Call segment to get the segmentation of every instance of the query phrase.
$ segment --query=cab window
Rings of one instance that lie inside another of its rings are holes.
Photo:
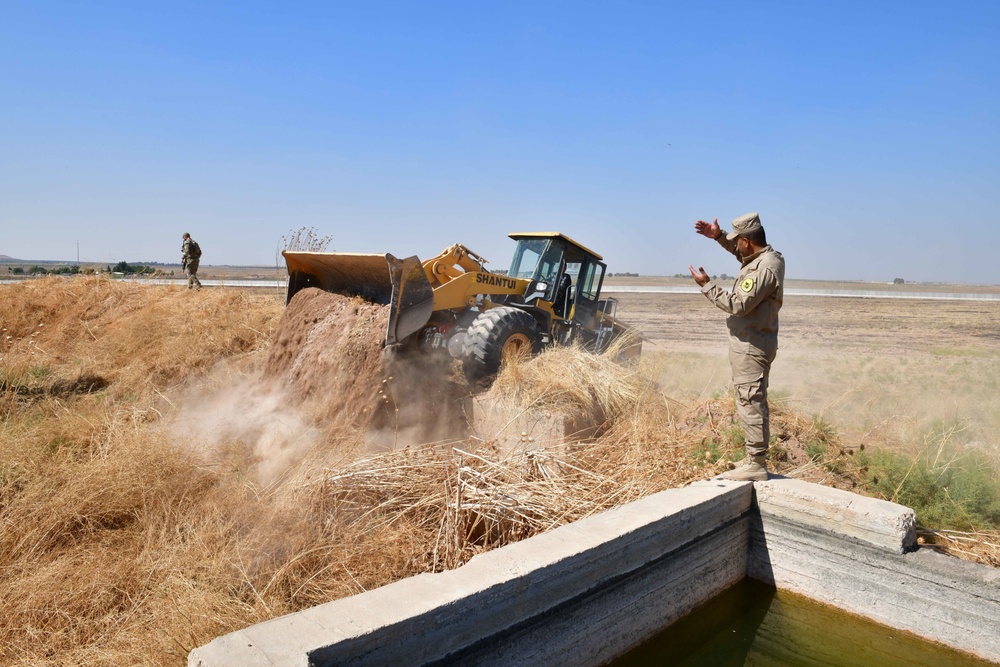
[[[596,300],[603,275],[603,266],[592,262],[588,262],[585,267],[578,286],[578,293],[584,298],[588,300]]]
[[[579,283],[579,277],[581,266],[581,262],[578,261],[574,262],[568,260],[566,266],[566,274],[570,276],[575,286]]]
[[[510,277],[521,278],[534,278],[541,258],[545,252],[549,243],[548,239],[519,239],[509,273]]]
[[[552,243],[543,254],[539,263],[535,279],[547,282],[554,284],[557,276],[564,253],[562,246],[556,243]]]

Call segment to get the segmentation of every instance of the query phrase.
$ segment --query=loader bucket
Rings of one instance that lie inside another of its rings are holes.
[[[400,260],[390,254],[360,254],[283,251],[289,276],[286,297],[286,306],[296,292],[308,287],[316,287],[323,290],[348,296],[356,296],[371,302],[390,306],[386,345],[393,346],[420,330],[428,321],[433,311],[433,291],[417,256]]]

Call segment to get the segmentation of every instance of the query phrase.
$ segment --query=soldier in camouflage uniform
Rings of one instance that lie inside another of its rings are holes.
[[[182,239],[182,268],[185,272],[188,278],[188,289],[201,290],[201,284],[197,276],[197,272],[201,254],[199,245],[192,240],[189,233],[184,233]]]
[[[721,475],[726,479],[759,481],[767,479],[766,457],[769,441],[769,415],[767,397],[769,371],[777,350],[778,314],[782,304],[785,264],[782,255],[767,244],[765,232],[757,213],[749,213],[732,220],[733,231],[728,234],[719,228],[717,217],[712,223],[699,220],[694,224],[696,232],[714,240],[740,260],[742,267],[730,292],[715,284],[701,266],[697,271],[689,265],[689,270],[705,296],[720,309],[729,314],[727,321],[729,332],[729,355],[735,389],[737,414],[744,431],[746,456],[741,465]]]

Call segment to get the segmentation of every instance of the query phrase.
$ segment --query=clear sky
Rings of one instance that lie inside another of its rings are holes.
[[[701,263],[710,273],[735,272],[735,262],[692,231],[696,218],[729,220],[747,211],[759,210],[771,243],[786,256],[788,277],[1000,284],[1000,1],[877,2],[380,2],[177,2],[0,0],[0,253],[23,259],[75,259],[98,262],[178,261],[182,233],[189,230],[204,250],[203,264],[271,264],[281,236],[310,225],[333,239],[331,250],[428,256],[458,241],[506,269],[512,247],[507,232],[559,230],[604,255],[610,270],[669,275]]]

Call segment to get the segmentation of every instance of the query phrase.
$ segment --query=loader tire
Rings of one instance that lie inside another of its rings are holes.
[[[467,330],[462,350],[463,369],[467,379],[472,383],[495,375],[499,370],[505,356],[511,354],[523,354],[534,355],[541,350],[541,336],[536,322],[533,317],[524,311],[509,307],[496,307],[479,314]]]

